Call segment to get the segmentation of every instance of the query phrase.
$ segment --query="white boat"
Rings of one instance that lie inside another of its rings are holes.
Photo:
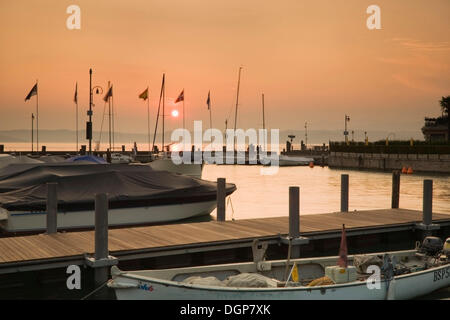
[[[91,165],[71,163],[61,163],[48,165],[11,165],[0,173],[0,226],[3,233],[39,232],[46,229],[46,210],[47,182],[56,182],[58,203],[57,226],[59,230],[93,228],[95,215],[94,197],[96,193],[107,193],[109,202],[109,226],[129,226],[168,222],[210,214],[216,207],[217,183],[165,172],[153,170],[147,166],[131,166],[123,164],[99,164]],[[233,184],[227,184],[226,192],[229,196],[237,187]]]
[[[443,259],[433,258],[420,253],[416,250],[369,254],[361,256],[348,256],[349,270],[353,270],[354,278],[349,280],[338,283],[333,282],[326,285],[320,282],[328,271],[339,269],[338,276],[346,275],[347,271],[342,272],[336,264],[339,257],[307,258],[288,260],[266,261],[156,270],[130,271],[122,271],[115,267],[111,269],[112,278],[107,285],[115,290],[117,299],[150,300],[265,300],[372,300],[395,299],[410,299],[428,294],[436,290],[450,286],[450,258]],[[357,261],[368,261],[389,256],[390,265],[395,272],[390,279],[382,275],[379,278],[379,286],[368,276],[374,276],[366,273],[357,273],[352,265]],[[292,270],[294,263],[298,268],[299,282],[283,281],[287,270]],[[448,238],[446,245],[450,247],[450,242]]]
[[[314,159],[305,157],[294,156],[280,155],[279,158],[279,165],[280,167],[285,166],[305,166],[310,164],[311,162],[314,163]]]
[[[179,174],[186,175],[191,177],[200,178],[202,177],[203,164],[194,164],[196,163],[188,164],[183,163],[179,164],[175,164],[170,158],[158,158],[146,164],[152,168],[152,169],[160,171],[166,171]]]
[[[130,156],[119,153],[111,153],[111,163],[129,163],[133,161],[132,157]],[[104,155],[104,159],[108,158],[106,157],[108,156]]]

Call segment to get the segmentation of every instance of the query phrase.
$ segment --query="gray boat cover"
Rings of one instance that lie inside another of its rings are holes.
[[[93,210],[95,194],[100,193],[107,193],[110,208],[137,207],[170,204],[199,202],[215,200],[217,191],[217,183],[163,171],[152,170],[149,166],[132,166],[125,164],[95,164],[59,163],[39,165],[29,164],[10,165],[0,171],[0,206],[11,211],[24,210],[38,211],[45,210],[47,194],[47,182],[57,182],[58,210],[64,211],[87,210]],[[226,195],[230,194],[236,190],[235,184],[226,183]]]

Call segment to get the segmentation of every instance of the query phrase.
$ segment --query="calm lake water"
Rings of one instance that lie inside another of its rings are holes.
[[[203,179],[214,181],[219,177],[225,177],[227,182],[236,183],[237,189],[231,196],[231,203],[234,210],[234,214],[229,203],[227,207],[227,219],[240,219],[282,216],[288,216],[288,192],[289,186],[300,186],[300,214],[313,214],[334,212],[340,210],[340,184],[341,174],[349,174],[349,210],[387,209],[391,207],[392,173],[350,170],[338,170],[317,166],[313,168],[305,167],[280,167],[276,175],[260,175],[261,166],[215,165],[205,165],[203,172]],[[412,174],[401,176],[400,193],[400,207],[405,209],[422,210],[423,186],[423,179],[433,179],[433,212],[450,214],[450,175],[434,175]]]

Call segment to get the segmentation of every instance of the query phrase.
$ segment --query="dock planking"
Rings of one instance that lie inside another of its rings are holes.
[[[289,233],[288,216],[219,222],[218,221],[178,224],[113,229],[109,229],[109,249],[111,255],[123,255],[152,250],[156,251],[207,246],[237,242],[249,242],[255,239],[277,239],[280,235],[285,236]],[[14,265],[19,266],[24,263],[28,263],[44,261],[49,262],[56,259],[75,257],[81,258],[86,254],[92,254],[95,248],[94,243],[94,231],[83,231],[81,232],[66,232],[49,235],[44,234],[16,237],[0,238],[0,268]],[[387,209],[385,210],[371,210],[305,215],[300,216],[300,231],[303,236],[313,236],[319,234],[340,232],[344,223],[349,234],[357,230],[363,232],[373,229],[408,226],[413,228],[415,224],[422,221],[422,212],[418,211],[402,209]],[[433,223],[450,225],[450,215],[433,213]]]

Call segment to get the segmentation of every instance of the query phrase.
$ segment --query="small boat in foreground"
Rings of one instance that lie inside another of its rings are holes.
[[[423,245],[415,250],[347,256],[348,267],[344,268],[335,265],[340,257],[305,258],[270,261],[262,261],[159,270],[123,271],[114,266],[111,270],[112,278],[107,285],[115,290],[117,299],[178,300],[216,300],[220,299],[233,300],[325,300],[333,299],[354,300],[411,299],[450,286],[450,237],[443,246],[439,238],[430,237],[425,239]],[[440,242],[440,248],[430,246],[426,247],[425,243]],[[379,271],[378,276],[376,272],[372,273],[374,269]],[[290,275],[286,276],[288,270],[291,270]],[[297,272],[294,278],[294,268]]]
[[[0,227],[4,233],[40,232],[46,229],[46,212],[47,182],[54,182],[58,184],[57,188],[58,210],[57,218],[58,230],[94,228],[95,193],[107,193],[109,202],[109,226],[127,226],[169,222],[209,214],[217,207],[217,183],[162,171],[153,170],[147,166],[132,166],[125,164],[94,164],[58,163],[49,165],[11,165],[0,171]],[[226,196],[234,192],[237,188],[234,184],[226,183]]]

